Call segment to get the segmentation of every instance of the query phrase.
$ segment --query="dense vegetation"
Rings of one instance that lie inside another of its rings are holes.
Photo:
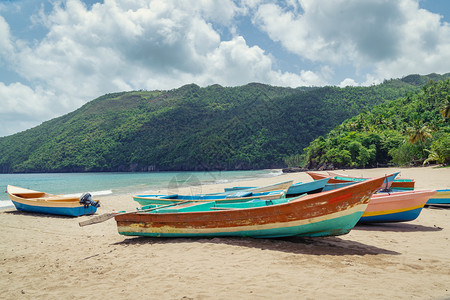
[[[396,100],[378,105],[369,110],[365,110],[360,114],[345,121],[327,134],[316,139],[305,149],[303,155],[291,156],[288,161],[291,164],[302,164],[307,168],[340,168],[363,167],[392,164],[397,165],[416,165],[434,163],[446,165],[450,164],[450,79],[436,82],[431,81],[427,84],[416,94],[409,94]]]
[[[248,169],[282,167],[286,158],[292,158],[318,136],[324,135],[343,121],[375,106],[391,108],[391,101],[406,95],[406,102],[416,98],[424,83],[431,79],[438,80],[449,76],[432,74],[427,76],[412,75],[399,80],[387,80],[383,84],[366,87],[283,88],[254,83],[239,87],[224,87],[217,85],[201,88],[193,84],[169,91],[139,91],[108,94],[91,101],[77,110],[61,117],[50,120],[34,128],[0,139],[0,172],[124,171],[175,170]],[[361,144],[368,149],[370,160],[359,159],[366,166],[388,155],[390,144],[380,136],[384,152],[377,153],[374,161],[371,147],[365,142]],[[398,147],[402,136],[392,133],[388,140]],[[318,140],[326,142],[333,135],[340,134],[343,128],[334,130],[328,138]],[[406,113],[405,118],[417,118]],[[347,137],[360,134],[355,132]],[[310,152],[308,158],[314,159]]]

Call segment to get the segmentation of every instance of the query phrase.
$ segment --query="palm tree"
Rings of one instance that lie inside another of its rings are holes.
[[[411,127],[408,128],[409,137],[409,141],[413,144],[419,142],[422,149],[423,156],[425,156],[424,145],[424,143],[427,139],[432,137],[431,133],[431,129],[427,125],[422,123],[422,121],[417,120],[415,124]]]
[[[440,112],[446,119],[450,118],[450,95],[448,95],[446,100],[444,104],[442,104]]]

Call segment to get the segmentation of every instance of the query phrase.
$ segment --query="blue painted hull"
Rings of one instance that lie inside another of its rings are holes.
[[[58,215],[73,216],[75,217],[84,215],[93,214],[97,211],[97,207],[91,206],[84,208],[84,206],[70,207],[48,207],[32,205],[23,204],[12,200],[12,201],[15,206],[17,210],[22,211],[37,213],[50,214]]]
[[[307,193],[309,194],[321,192],[329,180],[329,178],[324,178],[326,179],[316,180],[311,182],[294,184],[290,186],[286,194],[286,196],[291,197],[296,196]]]
[[[379,223],[386,222],[384,223],[391,222],[403,222],[415,220],[420,214],[422,208],[417,208],[411,210],[394,213],[389,214],[385,214],[374,216],[361,217],[359,223]]]

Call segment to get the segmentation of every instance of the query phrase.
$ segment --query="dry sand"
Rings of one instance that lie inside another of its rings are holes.
[[[118,235],[114,219],[95,225],[79,227],[78,222],[89,219],[87,216],[75,218],[48,216],[17,212],[14,208],[0,211],[0,225],[2,229],[0,248],[0,299],[130,299],[134,298],[149,299],[358,299],[450,299],[450,209],[425,208],[418,219],[410,222],[356,227],[347,235],[336,237],[273,239],[229,238],[184,238],[174,239],[158,238],[126,237]],[[450,188],[450,169],[426,168],[352,170],[344,171],[350,175],[381,176],[400,169],[402,177],[416,179],[416,189]],[[136,206],[130,195],[100,197],[102,205],[97,214],[118,210],[134,210]],[[233,185],[262,185],[292,179],[296,182],[312,180],[304,173],[293,173],[271,178],[240,182]],[[226,184],[181,189],[175,192],[220,192]]]

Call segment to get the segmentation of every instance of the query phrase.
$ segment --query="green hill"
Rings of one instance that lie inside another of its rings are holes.
[[[345,120],[358,114],[363,110],[420,91],[422,85],[431,78],[426,76],[413,75],[400,79],[386,80],[383,84],[366,87],[283,88],[254,83],[239,87],[224,87],[217,85],[201,88],[193,84],[167,91],[139,91],[108,94],[91,101],[73,112],[46,122],[34,128],[9,136],[0,138],[0,172],[57,172],[112,171],[185,170],[217,170],[271,168],[284,166],[284,159],[297,153],[315,139],[327,133]],[[429,74],[435,79],[449,77],[450,75]]]
[[[430,81],[418,92],[374,107],[344,122],[329,132],[326,136],[315,139],[309,146],[305,148],[302,157],[298,158],[295,162],[303,161],[303,166],[309,169],[332,168],[372,167],[382,165],[419,165],[432,162],[446,165],[450,164],[450,78],[442,81]],[[407,76],[406,82],[423,82],[423,79],[416,76]]]

